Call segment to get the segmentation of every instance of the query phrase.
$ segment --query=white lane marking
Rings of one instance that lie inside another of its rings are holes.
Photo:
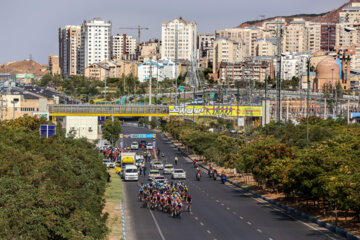
[[[228,210],[230,210],[229,206],[227,209]]]
[[[240,219],[245,219],[241,216],[239,216]]]
[[[237,214],[234,210],[233,214],[236,215]]]
[[[262,233],[262,230],[261,229],[257,229],[258,232],[261,233]]]
[[[200,225],[203,226],[204,226],[204,223],[200,222]]]
[[[214,197],[211,197],[211,199],[214,199]]]
[[[193,215],[193,212],[190,212],[191,215]]]
[[[153,219],[159,233],[162,240],[165,240],[165,238],[160,228],[156,219],[151,210],[149,210],[150,213]]]
[[[269,238],[269,240],[274,240],[271,238]]]
[[[211,231],[209,230],[207,230],[207,233],[211,234]]]
[[[252,223],[248,221],[247,224],[249,225],[253,224]]]
[[[219,202],[219,200],[216,200],[216,202]]]
[[[195,217],[195,220],[198,220],[198,217]]]
[[[224,203],[221,203],[221,206],[224,206]]]

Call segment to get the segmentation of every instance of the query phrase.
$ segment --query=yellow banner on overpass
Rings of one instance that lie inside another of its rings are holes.
[[[240,107],[234,106],[218,106],[185,106],[185,108],[180,106],[169,106],[169,115],[172,116],[211,116],[232,117],[262,117],[262,107],[252,107],[244,106]]]

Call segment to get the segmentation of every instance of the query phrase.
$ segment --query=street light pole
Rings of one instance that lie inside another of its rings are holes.
[[[306,147],[308,150],[309,144],[309,97],[310,81],[310,63],[311,57],[308,58],[307,66],[308,70],[307,68],[307,106],[306,123],[307,123],[306,128]]]

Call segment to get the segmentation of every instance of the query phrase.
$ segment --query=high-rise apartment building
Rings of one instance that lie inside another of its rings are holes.
[[[196,57],[197,53],[197,27],[196,23],[192,22],[188,22],[181,18],[178,18],[170,22],[166,22],[162,24],[162,39],[161,54],[162,58],[166,58],[174,61],[181,60],[185,60],[192,61]]]
[[[307,50],[307,45],[308,41],[307,34],[306,21],[303,19],[299,18],[295,18],[285,29],[283,36],[283,47],[282,52],[306,52]]]
[[[95,18],[90,21],[84,21],[81,27],[81,35],[80,68],[80,74],[84,74],[85,68],[94,63],[99,63],[105,60],[109,60],[111,51],[110,47],[111,39],[111,22],[106,22],[99,18]]]
[[[336,43],[336,24],[334,23],[324,23],[322,24],[321,25],[321,50],[326,51],[334,51],[334,50]]]
[[[207,55],[207,51],[208,49],[212,49],[214,44],[215,39],[215,35],[213,34],[199,34],[198,40],[199,58],[205,58]]]
[[[68,25],[59,29],[59,62],[61,73],[64,77],[68,77],[72,75],[77,75],[79,72],[79,60],[81,41],[81,27],[79,26]]]
[[[221,63],[237,63],[242,61],[243,57],[241,49],[241,44],[236,41],[230,39],[224,38],[219,38],[214,42],[213,55],[213,73],[216,73],[218,68]]]
[[[323,26],[319,23],[312,22],[308,22],[306,23],[307,33],[306,31],[307,37],[307,51],[313,53],[319,51],[321,48],[322,37],[321,26]]]
[[[112,36],[112,58],[116,58],[118,60],[134,60],[136,57],[136,39],[126,34],[120,34]]]
[[[256,51],[255,55],[258,56],[273,56],[277,55],[277,39],[257,39],[255,47]]]
[[[268,32],[264,32],[261,27],[250,27],[246,28],[236,28],[221,30],[216,30],[216,37],[219,38],[228,38],[238,42],[242,45],[242,51],[243,56],[255,56],[256,54],[256,41],[261,38],[270,38],[271,36],[272,35]]]
[[[345,6],[339,14],[339,23],[345,23],[360,24],[360,3],[358,2],[352,2],[351,5]]]

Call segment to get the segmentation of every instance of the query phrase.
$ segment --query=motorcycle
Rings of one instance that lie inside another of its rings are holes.
[[[211,179],[213,176],[213,170],[209,170],[209,173],[208,174]]]
[[[200,173],[197,173],[196,176],[196,180],[199,181],[200,181],[201,176]]]
[[[198,165],[197,162],[194,161],[193,163],[193,167],[196,168],[197,168]]]
[[[225,184],[226,180],[226,175],[222,175],[221,178],[222,183]]]
[[[213,177],[216,182],[217,179],[217,173],[213,173]]]

